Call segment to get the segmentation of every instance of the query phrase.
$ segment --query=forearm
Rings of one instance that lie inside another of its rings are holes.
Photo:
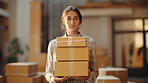
[[[54,80],[54,78],[52,74],[52,73],[45,72],[45,76],[46,80],[50,83],[56,83]]]
[[[94,83],[96,79],[97,73],[99,72],[95,71],[91,71],[90,74],[89,78],[86,80],[84,81]]]

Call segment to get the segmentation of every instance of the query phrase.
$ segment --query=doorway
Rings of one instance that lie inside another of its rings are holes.
[[[117,67],[123,67],[128,68],[128,72],[129,76],[148,76],[148,71],[147,73],[148,65],[148,18],[114,18],[112,22],[113,26],[112,28],[113,36],[113,65]]]

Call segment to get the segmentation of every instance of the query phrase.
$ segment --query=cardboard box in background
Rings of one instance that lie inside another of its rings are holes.
[[[41,83],[41,75],[34,75],[36,76],[27,77],[13,76],[7,76],[7,83]]]
[[[3,76],[0,75],[0,83],[3,83]]]
[[[105,49],[103,48],[98,48],[97,46],[96,51],[96,56],[106,56],[105,51]]]
[[[97,60],[98,68],[105,67],[109,66],[109,57],[107,56],[96,56]]]
[[[38,55],[34,55],[30,56],[32,55],[28,56],[28,60],[26,61],[31,62],[36,62],[38,65],[38,72],[44,72],[45,71],[46,61],[47,54],[45,53],[39,53]]]
[[[119,83],[119,78],[118,78],[114,76],[98,76],[96,80],[96,83]]]
[[[128,70],[125,68],[99,68],[99,76],[103,76],[112,75],[119,78],[121,81],[121,83],[127,83],[128,79]]]
[[[44,73],[45,72],[38,72],[38,75],[41,75],[41,83],[49,83],[46,79]]]
[[[33,62],[19,62],[15,63],[10,63],[6,64],[6,76],[32,76],[37,74],[37,65],[38,67],[37,63]]]
[[[56,48],[56,59],[57,61],[66,60],[89,60],[89,48],[87,47],[78,47],[74,48]]]
[[[43,5],[42,1],[37,0],[35,1],[31,1],[30,4],[30,37],[29,52],[30,53],[29,56],[30,56],[38,54],[41,52],[41,42],[42,28],[42,6],[43,8],[42,4]]]
[[[88,61],[77,61],[73,62],[55,62],[55,72],[54,76],[88,76]]]
[[[87,46],[86,39],[86,37],[59,37],[55,38],[57,39],[57,47],[76,47],[79,46],[77,47],[83,46]]]

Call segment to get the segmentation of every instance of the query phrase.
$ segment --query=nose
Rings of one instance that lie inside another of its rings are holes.
[[[73,18],[71,21],[71,24],[74,24],[75,22]]]

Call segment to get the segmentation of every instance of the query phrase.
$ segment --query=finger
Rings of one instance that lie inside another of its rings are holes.
[[[59,78],[54,76],[54,80],[57,82],[60,82],[60,79]]]
[[[67,76],[62,77],[64,78],[59,78],[60,81],[65,81],[69,79],[71,77]]]
[[[74,79],[76,77],[74,76],[70,76],[70,79]]]
[[[74,79],[78,79],[79,81],[79,76],[74,76]]]
[[[70,78],[70,76],[64,76],[65,81],[66,80]]]
[[[54,74],[54,69],[53,71],[53,76]]]

